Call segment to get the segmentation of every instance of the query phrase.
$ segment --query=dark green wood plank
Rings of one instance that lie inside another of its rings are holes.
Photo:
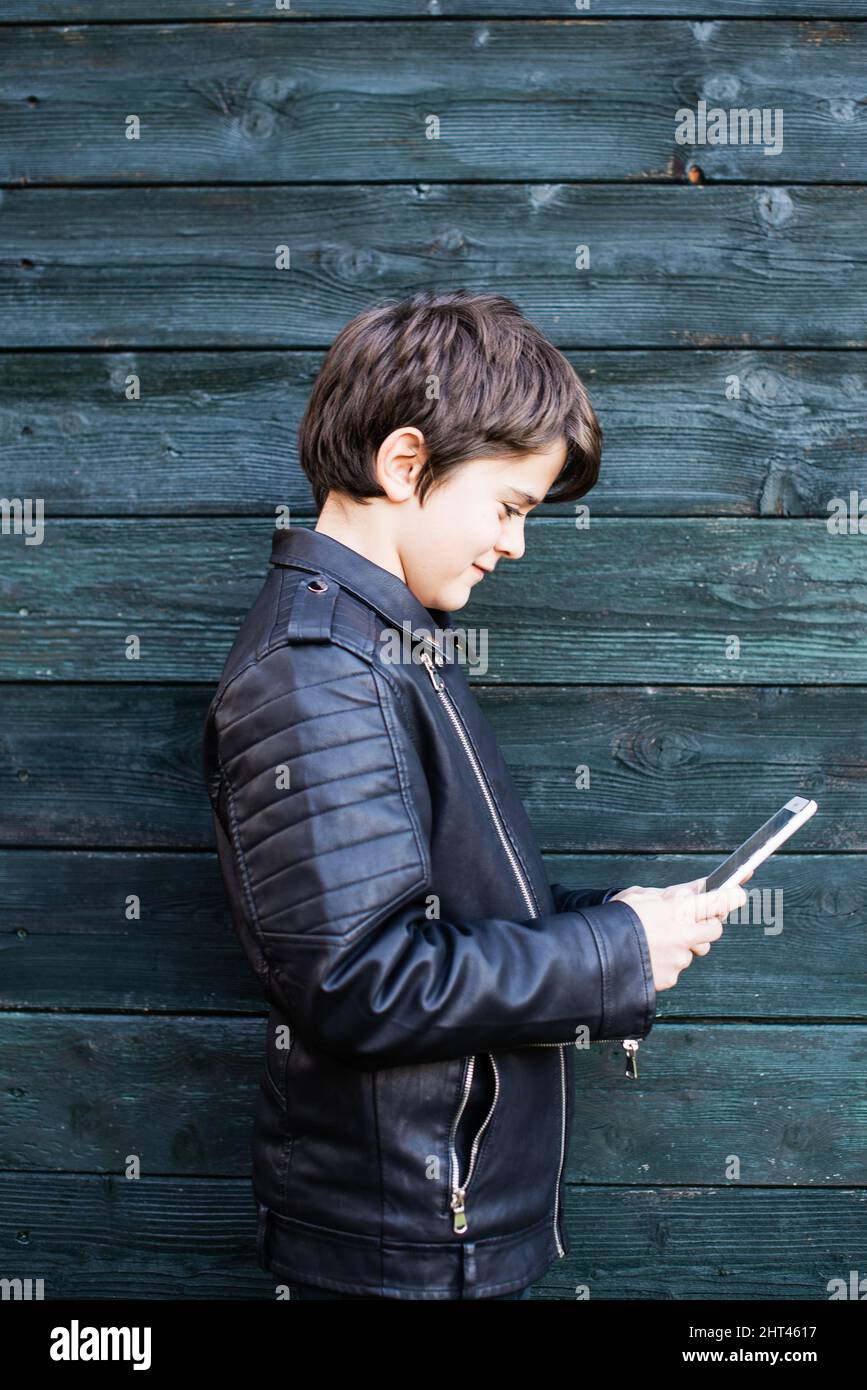
[[[857,118],[867,57],[867,26],[777,20],[710,24],[635,20],[628,24],[567,16],[541,22],[448,22],[281,24],[98,25],[91,28],[19,28],[8,31],[0,63],[20,96],[7,108],[0,178],[9,183],[391,182],[403,179],[683,179],[693,165],[713,180],[852,182],[867,174],[867,126]],[[700,99],[711,109],[755,111],[755,126],[734,127],[734,144],[678,143],[679,112],[697,110]],[[141,119],[141,138],[125,138],[129,113]],[[440,122],[438,139],[430,136],[430,115]]]
[[[180,1300],[274,1298],[274,1280],[255,1264],[256,1207],[249,1179],[205,1180],[156,1179],[146,1171],[140,1180],[125,1179],[122,1171],[109,1175],[0,1173],[0,1254],[5,1278],[44,1278],[44,1299],[175,1299]]]
[[[465,643],[465,666],[473,679],[496,682],[854,683],[867,681],[867,646],[857,639],[867,620],[867,549],[863,535],[834,535],[822,520],[618,519],[591,515],[588,527],[545,517],[527,522],[523,558],[505,558],[450,620],[451,641]],[[237,630],[268,571],[274,520],[51,520],[49,502],[43,541],[28,545],[23,534],[5,537],[8,561],[0,581],[0,676],[4,679],[96,680],[144,683],[173,679],[217,680]],[[141,657],[127,660],[125,643],[131,634],[140,638]]]
[[[378,0],[286,0],[289,8],[276,13],[276,0],[113,0],[4,0],[0,24],[16,22],[80,23],[84,21],[229,21],[270,20],[275,27],[294,21],[329,19],[424,19],[439,26],[447,17],[552,19],[560,21],[577,6],[564,0],[432,0]],[[796,17],[864,18],[864,0],[751,0],[724,0],[724,16],[751,18],[780,16],[785,18]],[[689,26],[713,32],[719,18],[720,5],[709,0],[606,0],[605,17],[677,16],[706,17],[707,22]],[[842,42],[846,26],[827,24],[827,42]]]
[[[738,1170],[737,1184],[835,1186],[865,1183],[863,1153],[867,1113],[863,1088],[853,1095],[852,1077],[862,1075],[867,1061],[867,1029],[859,1026],[732,1024],[657,1024],[639,1048],[637,1083],[625,1077],[625,1054],[619,1043],[592,1045],[576,1052],[575,1143],[571,1146],[567,1171],[571,1180],[671,1186],[700,1183],[724,1185]],[[739,1161],[739,1170],[730,1167],[733,1156]]]
[[[265,1005],[255,977],[233,932],[215,854],[162,853],[142,854],[0,850],[0,899],[3,903],[0,1008],[259,1013]],[[805,855],[794,852],[779,855],[749,883],[750,903],[742,914],[733,913],[709,960],[693,962],[674,989],[659,993],[656,1010],[660,1018],[867,1019],[867,1000],[861,943],[867,911],[867,861],[862,854]],[[693,879],[715,867],[721,855],[599,855],[547,855],[548,879],[578,888],[641,885],[660,887]],[[140,899],[140,918],[130,921],[125,915],[129,894]]]
[[[3,487],[8,497],[45,499],[51,515],[266,514],[280,497],[295,516],[316,517],[310,486],[297,461],[297,431],[323,354],[290,350],[285,352],[11,353],[0,359],[5,415]],[[586,384],[606,434],[600,481],[586,500],[596,515],[663,515],[828,516],[828,499],[860,486],[867,498],[867,359],[859,352],[597,351],[565,353]],[[128,375],[139,376],[142,397],[132,402],[125,395]],[[544,507],[544,515],[575,515],[572,504]],[[738,399],[725,399],[729,382],[737,382]]]
[[[867,1195],[861,1187],[830,1190],[764,1189],[730,1185],[685,1189],[565,1187],[564,1219],[571,1243],[570,1253],[534,1287],[533,1298],[728,1300],[753,1299],[828,1300],[836,1279],[848,1283],[852,1268],[863,1272],[867,1261]],[[255,1263],[255,1209],[248,1179],[188,1180],[148,1178],[137,1181],[94,1175],[0,1173],[0,1249],[5,1277],[44,1278],[44,1299],[273,1299],[281,1287]]]
[[[101,853],[38,851],[0,851],[0,900],[4,904],[0,942],[0,1009],[21,1008],[115,1009],[178,1012],[219,1011],[260,1012],[266,1003],[233,931],[215,853]],[[127,917],[129,897],[139,899],[139,919]]]
[[[378,300],[408,294],[420,284],[496,290],[514,299],[558,345],[577,347],[867,347],[867,269],[862,246],[867,193],[865,187],[517,184],[425,184],[300,187],[200,187],[12,189],[4,193],[0,235],[0,347],[325,346],[354,314]],[[575,270],[577,245],[591,248],[590,269]],[[292,268],[275,269],[279,247],[289,247]]]
[[[867,842],[867,822],[860,817],[860,798],[867,790],[867,729],[863,689],[772,687],[751,688],[646,686],[629,689],[606,687],[584,690],[549,687],[528,692],[486,689],[483,706],[495,729],[544,849],[719,851],[726,855],[795,793],[816,798],[819,809],[799,833],[798,850],[861,849]],[[590,785],[580,792],[575,785],[577,768],[588,768]]]
[[[0,1168],[125,1171],[128,1154],[139,1158],[143,1174],[228,1175],[246,1171],[252,1120],[267,1034],[267,1018],[184,1018],[84,1014],[56,1015],[0,1014],[0,1076],[4,1100]]]
[[[728,1186],[684,1189],[566,1189],[565,1221],[573,1247],[566,1259],[549,1271],[542,1288],[550,1298],[633,1299],[826,1301],[843,1285],[848,1288],[853,1268],[862,1276],[867,1262],[867,1193],[861,1188],[836,1192],[751,1189],[733,1182]],[[704,1326],[721,1324],[707,1318],[707,1309],[691,1320]],[[770,1321],[790,1325],[795,1321],[785,1315]],[[810,1323],[808,1314],[797,1322]]]
[[[543,850],[552,852],[679,853],[727,854],[795,793],[814,796],[820,808],[798,834],[797,852],[863,852],[867,847],[867,730],[864,687],[602,687],[481,688],[479,702],[493,725]],[[35,685],[0,687],[0,845],[39,847],[213,849],[211,815],[200,769],[200,743],[211,688]],[[588,767],[591,786],[577,791],[575,768]]]
[[[640,1046],[637,1085],[624,1076],[624,1053],[618,1042],[576,1049],[575,1136],[565,1168],[569,1182],[647,1185],[725,1184],[728,1157],[740,1158],[740,1182],[746,1185],[843,1187],[864,1182],[867,1106],[851,1085],[867,1064],[867,1025],[711,1024],[658,1024]],[[265,1046],[266,1019],[20,1013],[0,1015],[0,1079],[4,1100],[0,1161],[5,1169],[124,1172],[128,1155],[138,1156],[144,1176],[236,1176],[247,1171],[251,1125]]]

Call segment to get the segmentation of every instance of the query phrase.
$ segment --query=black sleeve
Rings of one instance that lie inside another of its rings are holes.
[[[556,883],[550,885],[556,911],[572,911],[579,910],[587,906],[597,906],[602,905],[620,889],[612,888],[606,890],[596,889],[571,889],[564,885]]]
[[[647,1035],[653,1023],[655,992],[645,932],[638,915],[625,903],[578,907],[526,920],[504,917],[446,920],[430,915],[437,888],[431,876],[431,799],[426,777],[390,684],[376,666],[342,649],[325,663],[301,656],[313,646],[279,647],[230,683],[215,711],[212,732],[220,781],[212,780],[222,872],[238,881],[234,922],[268,999],[322,1050],[361,1069],[436,1060],[539,1042],[574,1042],[578,1025],[587,1025],[590,1038]]]

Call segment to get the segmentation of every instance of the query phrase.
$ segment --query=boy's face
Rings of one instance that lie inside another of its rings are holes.
[[[454,611],[466,605],[471,592],[502,559],[519,559],[524,553],[524,517],[550,491],[566,460],[566,442],[562,439],[546,449],[511,460],[479,458],[458,466],[428,497],[422,509],[414,497],[400,507],[400,526],[395,541],[406,584],[426,607]]]

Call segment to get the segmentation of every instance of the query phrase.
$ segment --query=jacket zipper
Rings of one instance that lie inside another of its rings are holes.
[[[475,770],[505,850],[523,891],[532,915],[537,915],[537,907],[524,887],[523,878],[516,858],[504,830],[500,826],[499,817],[471,745],[464,732],[460,717],[445,687],[445,682],[435,671],[428,652],[422,650],[421,657],[436,691],[443,696],[445,706],[461,738],[468,756]],[[633,1038],[591,1039],[590,1045],[604,1045],[619,1041],[627,1053],[625,1075],[629,1079],[637,1079],[637,1053],[641,1040]],[[562,1047],[577,1044],[570,1039],[568,1043],[531,1043],[525,1045],[545,1047],[550,1046]]]
[[[626,1067],[625,1075],[632,1079],[637,1079],[637,1051],[641,1040],[632,1038],[614,1038],[612,1039],[591,1039],[589,1045],[604,1045],[619,1041],[627,1052]],[[550,1043],[545,1042],[528,1044],[530,1046],[563,1046],[567,1044]],[[577,1042],[569,1045],[578,1046]]]
[[[460,739],[484,796],[496,829],[532,916],[538,915],[538,908],[529,886],[526,882],[504,827],[483,773],[459,714],[448,693],[443,679],[434,669],[429,653],[423,650],[421,656],[435,690],[442,699],[444,707]],[[560,1047],[561,1093],[561,1142],[559,1168],[555,1190],[555,1203],[553,1229],[559,1257],[563,1259],[565,1252],[559,1226],[559,1195],[565,1156],[566,1118],[566,1069],[563,1049],[566,1043],[538,1044]],[[459,1235],[467,1229],[464,1202],[468,1177],[462,1189],[458,1186],[453,1168],[452,1209],[455,1214],[454,1229]],[[474,1141],[473,1153],[480,1136],[491,1116],[498,1095],[498,1087],[491,1110]],[[466,1093],[462,1098],[453,1127],[454,1131],[466,1100]],[[472,1057],[468,1073],[471,1078],[474,1061]]]
[[[468,1228],[465,1212],[465,1196],[473,1175],[481,1136],[491,1120],[499,1095],[499,1075],[493,1055],[487,1054],[491,1062],[495,1080],[495,1091],[491,1106],[473,1141],[466,1175],[461,1185],[455,1141],[458,1125],[470,1092],[475,1064],[475,1055],[469,1058],[460,1102],[452,1123],[449,1141],[450,1174],[451,1192],[450,1207],[453,1213],[453,1226],[456,1234],[463,1235]]]

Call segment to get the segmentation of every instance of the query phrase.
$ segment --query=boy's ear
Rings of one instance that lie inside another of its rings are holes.
[[[421,432],[413,427],[392,431],[381,443],[373,461],[373,469],[376,480],[391,500],[405,500],[408,487],[415,493],[419,476],[427,460],[428,452]]]

